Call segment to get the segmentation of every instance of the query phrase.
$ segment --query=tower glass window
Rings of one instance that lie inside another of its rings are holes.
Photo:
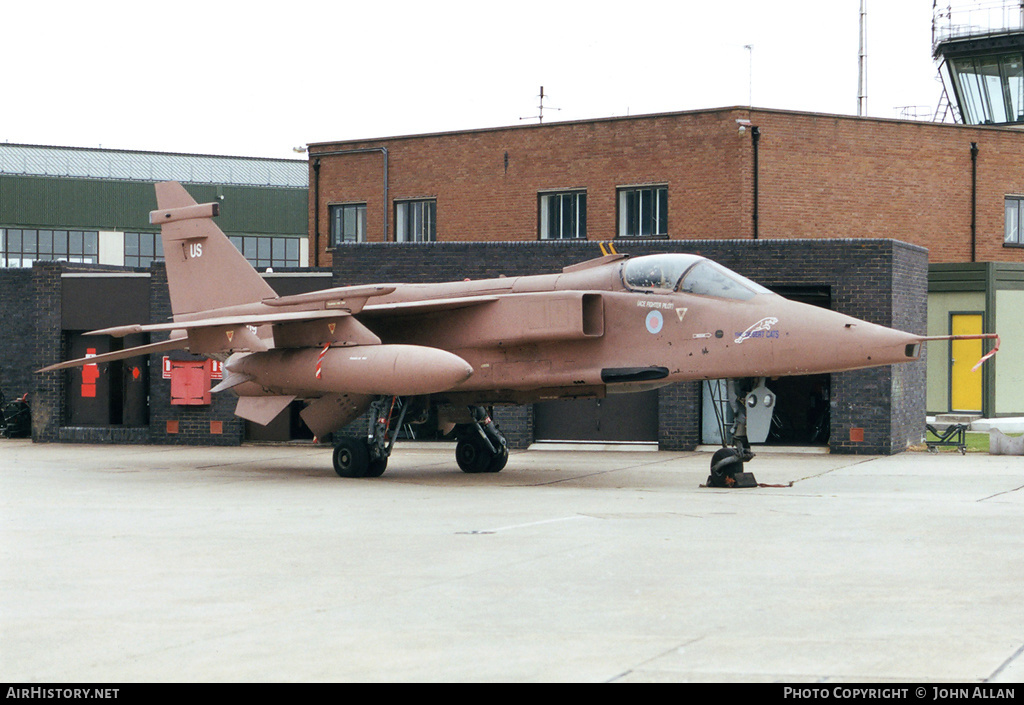
[[[1020,52],[988,56],[968,56],[953,58],[948,61],[949,70],[955,87],[962,116],[966,124],[1007,124],[1024,122],[1024,57]]]

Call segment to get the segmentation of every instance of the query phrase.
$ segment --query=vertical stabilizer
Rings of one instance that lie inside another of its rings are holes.
[[[215,308],[256,302],[277,295],[211,219],[218,213],[219,203],[198,204],[178,182],[163,182],[156,184],[157,210],[150,213],[150,223],[160,224],[172,309],[175,317]]]

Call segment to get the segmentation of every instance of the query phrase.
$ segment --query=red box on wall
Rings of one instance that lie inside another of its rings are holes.
[[[172,361],[170,363],[171,397],[171,405],[209,405],[211,401],[210,387],[211,367],[208,360],[190,361]]]

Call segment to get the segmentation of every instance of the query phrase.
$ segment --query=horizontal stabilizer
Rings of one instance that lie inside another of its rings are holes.
[[[45,372],[83,366],[89,364],[96,364],[156,353],[188,348],[188,340],[184,338],[173,338],[166,341],[135,347],[63,362],[42,368],[37,372]]]
[[[294,394],[284,396],[261,396],[239,397],[235,411],[235,415],[264,426],[273,421],[295,398]]]
[[[394,285],[360,285],[354,286],[340,287],[268,299],[264,299],[262,303],[269,306],[286,306],[316,304],[322,304],[325,309],[332,310],[342,310],[352,313],[357,313],[362,309],[368,299],[393,293],[398,288]]]
[[[266,314],[248,314],[221,316],[157,324],[139,324],[120,326],[91,331],[87,334],[94,335],[105,334],[118,337],[139,333],[233,326],[257,326],[267,324],[278,324],[321,319],[339,318],[350,315],[345,311],[313,310],[309,311],[281,312]]]

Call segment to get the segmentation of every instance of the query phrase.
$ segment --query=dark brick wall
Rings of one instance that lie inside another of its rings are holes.
[[[210,405],[196,406],[171,405],[171,382],[162,377],[161,355],[152,356],[150,367],[150,415],[149,438],[151,443],[191,445],[239,445],[244,437],[244,421],[233,414],[237,398],[232,394],[212,394]],[[150,308],[153,322],[171,320],[170,296],[167,284],[166,266],[161,262],[151,264],[150,297]],[[171,360],[203,360],[201,356],[191,355],[183,351],[174,351],[166,353]],[[169,333],[153,334],[152,343],[168,339]],[[217,425],[221,431],[215,434],[212,430]],[[168,432],[176,426],[176,432]]]
[[[22,278],[20,271],[31,275],[32,295],[26,300],[27,318],[32,321],[31,348],[26,357],[18,357],[18,348],[10,355],[11,365],[22,376],[29,374],[33,381],[31,400],[34,440],[43,442],[196,444],[209,445],[239,445],[243,439],[244,422],[233,414],[235,397],[231,395],[213,395],[210,406],[171,406],[170,401],[170,381],[162,378],[161,355],[151,355],[149,367],[150,389],[149,425],[144,427],[73,427],[65,425],[65,398],[68,373],[59,371],[41,374],[32,373],[35,369],[65,359],[61,319],[61,272],[66,271],[126,271],[122,268],[77,266],[53,262],[36,262],[31,270],[0,270],[0,287],[8,287]],[[152,264],[149,288],[151,322],[164,322],[170,318],[170,304],[164,264]],[[183,352],[171,352],[171,359],[203,359]],[[168,333],[154,335],[152,342],[167,339]],[[169,422],[176,422],[177,433],[168,433]],[[9,353],[4,340],[3,354]]]
[[[704,255],[769,287],[801,286],[826,287],[831,291],[833,309],[874,323],[924,333],[927,289],[927,250],[894,240],[768,240],[620,241],[615,244],[619,252],[636,256],[661,252],[691,252]],[[598,243],[583,241],[532,242],[492,243],[370,243],[338,247],[334,253],[335,286],[380,282],[423,282],[550,273],[560,271],[561,267],[602,255]],[[899,452],[920,441],[925,421],[925,363],[919,363],[834,374],[832,378],[831,448],[833,452],[883,454]],[[681,383],[662,389],[659,396],[659,447],[668,451],[693,449],[700,441],[700,392],[698,383]],[[527,435],[532,432],[532,424],[518,423],[516,430]]]
[[[61,326],[61,264],[54,262],[35,262],[32,269],[33,297],[30,314],[34,319],[32,358],[23,364],[30,371],[63,360],[63,340]],[[57,441],[63,416],[63,374],[58,371],[42,374],[35,374],[34,392],[30,399],[33,423],[33,441]]]
[[[3,358],[0,364],[0,389],[9,400],[27,392],[31,393],[36,382],[28,363],[32,359],[34,346],[35,311],[32,305],[34,281],[32,269],[0,269],[0,349]]]
[[[31,393],[35,440],[44,441],[105,442],[236,445],[244,438],[244,423],[233,415],[234,395],[215,395],[209,407],[170,406],[170,381],[162,379],[159,354],[150,362],[150,423],[148,428],[64,428],[64,373],[33,374],[34,369],[64,359],[61,331],[61,271],[79,267],[41,261],[30,270],[0,270],[0,290],[5,320],[12,321],[0,341],[4,355],[4,384],[25,384]],[[664,252],[693,252],[705,255],[769,287],[802,286],[829,289],[834,309],[869,321],[914,332],[924,333],[927,284],[927,252],[921,248],[892,240],[617,241],[620,252],[636,255]],[[337,248],[332,282],[337,285],[379,282],[423,282],[550,273],[602,254],[597,242],[533,242],[505,243],[362,244]],[[895,453],[920,440],[924,424],[925,366],[920,362],[832,375],[831,449],[836,453]],[[683,382],[662,389],[659,394],[659,447],[668,450],[689,450],[700,443],[700,383]],[[496,408],[495,417],[513,448],[523,448],[534,440],[533,407]],[[171,314],[164,266],[156,263],[150,270],[150,322],[166,321]],[[172,359],[199,359],[184,353],[171,353]],[[23,303],[14,302],[20,292],[26,292]],[[176,423],[177,433],[167,432]]]

